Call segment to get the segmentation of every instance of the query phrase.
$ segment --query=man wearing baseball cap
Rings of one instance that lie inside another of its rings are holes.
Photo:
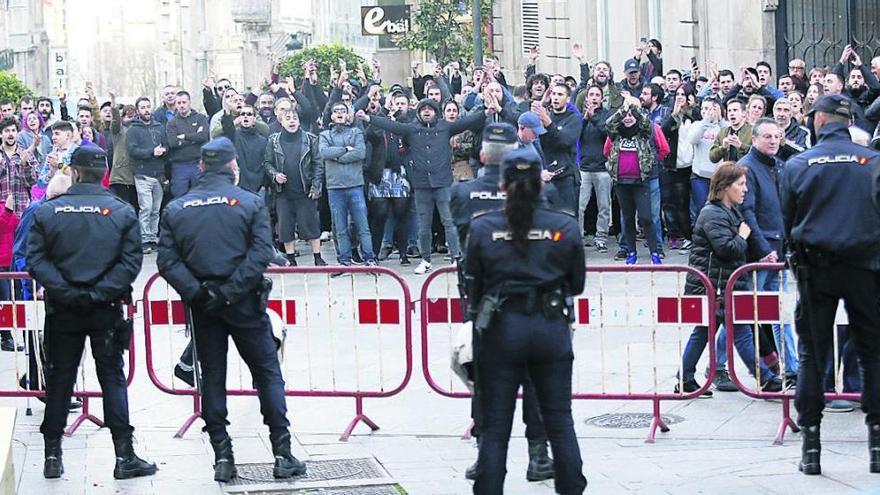
[[[628,59],[624,65],[624,70],[625,78],[619,83],[620,91],[626,91],[632,96],[638,98],[641,94],[644,85],[644,81],[642,77],[640,63],[635,59]]]
[[[76,149],[70,158],[73,184],[65,194],[45,203],[36,210],[28,241],[27,256],[29,274],[45,288],[46,319],[43,345],[46,357],[46,412],[41,428],[45,444],[44,478],[59,478],[63,473],[61,442],[67,420],[73,388],[87,335],[90,341],[104,403],[104,419],[111,432],[116,456],[114,478],[123,479],[151,475],[157,471],[156,465],[140,459],[133,450],[127,391],[122,355],[130,341],[130,326],[123,321],[122,304],[131,304],[132,285],[141,269],[143,255],[141,251],[139,223],[131,206],[102,187],[101,182],[107,168],[107,153],[95,145],[87,144]]]

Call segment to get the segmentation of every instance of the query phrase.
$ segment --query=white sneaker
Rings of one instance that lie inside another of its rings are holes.
[[[422,275],[431,270],[433,266],[429,262],[422,260],[419,264],[414,270],[414,273],[418,275]]]
[[[331,238],[331,233],[327,231],[323,231],[325,232],[322,232],[319,238],[321,242],[326,242],[330,240]]]

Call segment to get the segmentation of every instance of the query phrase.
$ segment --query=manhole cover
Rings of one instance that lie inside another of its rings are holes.
[[[379,485],[375,486],[354,487],[334,488],[310,488],[282,490],[248,491],[230,491],[226,494],[233,495],[327,495],[400,495],[407,492],[397,489],[395,485]]]
[[[356,458],[354,459],[341,459],[306,461],[307,469],[306,475],[287,479],[275,479],[272,472],[274,463],[266,463],[240,464],[236,465],[238,475],[230,481],[229,485],[243,485],[281,482],[288,483],[292,481],[305,482],[362,479],[379,479],[389,477],[373,458]]]
[[[605,414],[591,418],[588,418],[585,422],[590,425],[604,428],[631,429],[646,428],[650,427],[653,419],[653,415],[646,413],[616,413],[614,414]],[[683,417],[674,415],[661,415],[664,422],[668,425],[679,423],[685,420]]]

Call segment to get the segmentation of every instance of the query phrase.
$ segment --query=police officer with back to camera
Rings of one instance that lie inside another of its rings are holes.
[[[46,412],[41,428],[45,444],[44,478],[59,478],[63,473],[61,438],[65,428],[75,379],[88,335],[103,396],[105,422],[111,431],[116,457],[114,477],[120,479],[151,475],[157,471],[156,465],[138,458],[133,450],[126,381],[123,369],[123,352],[129,345],[131,335],[129,323],[123,319],[122,304],[131,302],[131,286],[143,266],[139,224],[132,207],[104,189],[101,182],[107,167],[107,154],[95,145],[85,145],[76,149],[71,158],[73,184],[66,193],[47,202],[36,210],[27,246],[28,270],[32,277],[45,288],[46,319],[43,345],[46,356]]]
[[[166,207],[163,216],[157,263],[160,274],[174,287],[191,310],[194,336],[201,371],[202,416],[215,453],[214,480],[228,482],[236,473],[231,440],[227,433],[226,378],[228,340],[230,335],[254,378],[265,423],[269,427],[271,445],[275,460],[273,473],[276,478],[287,478],[305,473],[306,465],[291,454],[291,436],[289,432],[283,380],[268,317],[265,312],[270,283],[262,276],[274,254],[268,210],[260,197],[235,186],[237,167],[234,144],[224,136],[210,141],[201,147],[202,177],[196,186]]]
[[[492,123],[485,128],[480,153],[480,160],[483,164],[483,175],[475,180],[459,182],[453,186],[451,193],[451,207],[454,221],[459,231],[460,239],[466,239],[473,216],[490,211],[503,210],[505,193],[501,191],[499,167],[506,153],[517,148],[517,133],[514,127],[505,123]],[[536,399],[534,387],[526,376],[523,385],[523,420],[526,425],[526,435],[529,445],[529,463],[527,467],[526,478],[530,481],[539,481],[553,478],[553,462],[547,452],[547,437]],[[472,400],[473,435],[478,438],[482,427],[482,417],[477,389]],[[466,470],[465,477],[472,480],[476,478],[478,461]]]
[[[805,474],[820,474],[820,425],[824,403],[824,373],[829,350],[833,343],[833,334],[839,299],[844,301],[857,354],[864,373],[862,408],[866,415],[869,439],[869,472],[880,473],[880,303],[880,211],[872,202],[872,177],[880,166],[880,153],[851,142],[848,130],[852,117],[851,102],[841,95],[825,95],[816,101],[812,109],[818,144],[790,159],[783,169],[780,188],[786,237],[792,252],[791,263],[798,281],[799,300],[796,323],[800,339],[800,370],[795,404],[799,412],[798,423],[803,429],[802,459],[798,468]]]
[[[583,291],[585,279],[585,259],[581,235],[576,218],[541,206],[541,161],[535,153],[525,150],[513,150],[505,156],[501,169],[501,188],[506,194],[504,209],[478,215],[471,222],[465,261],[470,316],[479,345],[475,350],[479,367],[477,376],[483,420],[474,494],[495,494],[503,491],[507,450],[518,388],[527,374],[533,382],[549,440],[553,448],[556,492],[568,494],[582,493],[587,483],[582,473],[582,462],[571,415],[572,371],[573,355],[570,326],[573,315],[573,296]]]

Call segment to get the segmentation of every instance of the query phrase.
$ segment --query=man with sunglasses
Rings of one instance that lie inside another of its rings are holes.
[[[231,116],[225,115],[222,119],[223,135],[232,141],[235,147],[237,160],[239,167],[239,181],[238,186],[243,189],[256,194],[260,193],[267,179],[266,171],[263,167],[267,138],[256,132],[255,126],[257,114],[253,106],[245,105],[239,114],[240,124],[237,128]]]
[[[213,115],[222,110],[221,100],[226,90],[232,88],[231,82],[227,79],[223,78],[214,82],[213,77],[209,77],[202,81],[203,101],[206,115]]]
[[[197,182],[201,146],[209,140],[208,120],[206,116],[195,111],[191,107],[190,93],[180,90],[176,95],[175,103],[176,111],[174,116],[166,125],[166,138],[168,143],[169,159],[171,166],[171,193],[174,198],[179,197],[186,193]]]

